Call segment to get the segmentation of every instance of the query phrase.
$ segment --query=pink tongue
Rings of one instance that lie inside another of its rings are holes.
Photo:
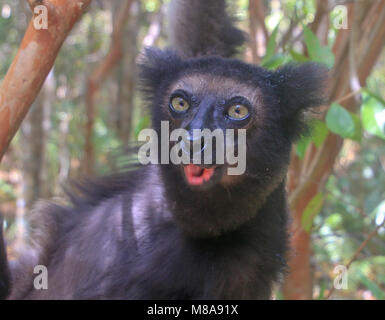
[[[185,175],[189,184],[194,185],[200,185],[209,180],[212,176],[214,172],[214,168],[202,168],[198,166],[193,164],[190,164],[184,167],[184,169]]]

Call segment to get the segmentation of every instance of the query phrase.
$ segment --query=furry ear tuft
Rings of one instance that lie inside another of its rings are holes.
[[[289,64],[282,67],[277,70],[274,75],[277,84],[280,108],[280,112],[283,125],[289,137],[296,138],[306,132],[306,126],[303,115],[304,111],[320,106],[328,101],[328,85],[329,71],[326,66],[312,62],[301,64]]]
[[[138,65],[139,69],[139,83],[142,91],[151,97],[159,87],[164,80],[169,77],[174,75],[179,69],[182,62],[181,58],[175,53],[169,50],[161,50],[156,48],[152,48],[148,47],[144,51],[140,56]]]

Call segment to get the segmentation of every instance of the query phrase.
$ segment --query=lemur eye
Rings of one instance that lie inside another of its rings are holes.
[[[173,98],[172,98],[171,102],[171,106],[174,111],[179,112],[183,112],[187,110],[190,106],[188,102],[184,99],[181,97],[177,96]]]
[[[233,120],[241,120],[246,119],[249,115],[249,111],[247,107],[241,104],[235,104],[228,109],[227,113],[229,117]]]

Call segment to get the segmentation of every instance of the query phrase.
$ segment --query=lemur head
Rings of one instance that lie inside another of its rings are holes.
[[[184,129],[190,134],[188,138],[191,158],[190,164],[170,165],[166,170],[175,170],[174,175],[183,177],[184,182],[194,191],[206,191],[219,186],[227,187],[241,183],[246,176],[258,179],[259,183],[269,189],[271,185],[276,185],[283,180],[289,161],[291,145],[304,131],[304,110],[320,105],[324,100],[327,72],[326,68],[314,63],[308,63],[300,65],[288,65],[275,71],[271,71],[236,60],[217,57],[203,57],[191,59],[182,59],[172,52],[155,49],[147,49],[142,59],[141,68],[141,77],[144,90],[151,103],[153,126],[160,136],[161,121],[168,121],[170,131],[180,128]],[[241,175],[230,175],[228,168],[235,166],[224,159],[224,164],[217,162],[218,146],[209,148],[212,155],[212,164],[204,163],[203,154],[207,146],[202,138],[197,140],[193,133],[194,129],[207,129],[212,132],[218,129],[226,135],[227,129],[233,129],[235,140],[235,151],[239,150],[238,137],[239,129],[246,129],[246,166]],[[194,165],[192,157],[198,151],[202,156],[201,165]],[[181,145],[184,152],[185,145],[182,138]]]

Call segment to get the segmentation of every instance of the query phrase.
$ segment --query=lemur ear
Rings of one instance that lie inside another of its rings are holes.
[[[316,63],[311,62],[302,64],[289,64],[278,69],[274,74],[278,92],[280,108],[280,115],[283,125],[289,136],[295,138],[302,134],[306,126],[304,120],[303,114],[306,110],[317,107],[327,102],[328,94],[328,85],[329,71],[326,66]]]
[[[148,47],[144,51],[140,56],[138,65],[139,69],[139,81],[142,91],[149,94],[153,94],[159,87],[163,81],[167,78],[173,77],[180,67],[182,62],[181,58],[177,54],[172,51],[166,50],[162,50],[155,48]]]

